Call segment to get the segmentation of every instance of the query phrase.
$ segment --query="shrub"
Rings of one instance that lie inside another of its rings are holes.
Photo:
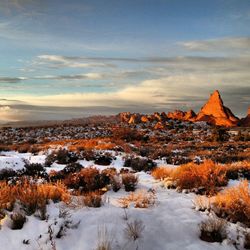
[[[117,139],[121,139],[126,141],[129,142],[136,140],[140,140],[139,141],[143,139],[143,136],[138,130],[124,127],[120,127],[122,128],[117,128],[113,130],[113,138]]]
[[[135,208],[147,208],[154,205],[156,201],[156,197],[154,193],[145,191],[146,190],[141,190],[137,192],[136,193],[132,192],[127,196],[119,199],[119,202],[123,208],[127,208],[131,205],[129,204],[134,204]]]
[[[45,165],[46,167],[50,167],[56,160],[56,152],[54,151],[48,155],[47,156],[45,160]]]
[[[18,152],[21,153],[25,153],[29,152],[31,146],[29,145],[31,144],[22,144],[24,145],[20,145],[18,148]]]
[[[248,233],[245,233],[244,246],[245,249],[250,249],[250,232],[246,232]]]
[[[122,186],[122,182],[119,175],[114,175],[116,176],[112,176],[111,181],[112,190],[115,192],[119,191]]]
[[[17,176],[17,172],[14,170],[10,168],[3,168],[5,169],[1,169],[0,172],[0,180],[8,180],[12,178],[13,177]]]
[[[10,217],[12,221],[11,229],[15,230],[19,230],[23,228],[23,226],[26,221],[26,216],[19,212],[17,213],[10,214],[12,215]]]
[[[59,171],[53,171],[55,170],[50,171],[49,176],[49,180],[54,182],[56,181],[63,180],[69,176],[69,174],[71,174],[79,172],[83,169],[83,166],[81,164],[77,163],[69,163],[63,170]]]
[[[126,173],[128,174],[123,174],[122,177],[122,182],[125,188],[125,191],[129,192],[131,191],[135,191],[138,181],[138,177],[136,175],[131,173]]]
[[[139,239],[140,238],[142,238],[142,234],[145,228],[145,227],[142,221],[137,219],[131,222],[127,222],[126,227],[124,230],[125,237],[129,240],[135,241]]]
[[[218,187],[226,185],[228,180],[227,180],[225,171],[223,167],[214,163],[214,162],[208,160],[203,163],[199,165],[198,164],[190,163],[181,166],[177,168],[172,172],[171,177],[176,183],[176,186],[180,189],[199,189],[198,192],[203,192],[207,194],[212,194],[216,192]]]
[[[57,157],[56,159],[58,164],[68,164],[74,162],[76,162],[78,159],[75,153],[71,152],[67,151],[69,150],[64,149],[60,149],[57,153]]]
[[[230,136],[227,131],[227,129],[223,128],[214,128],[213,132],[212,130],[211,140],[217,142],[221,142],[228,141],[230,137]]]
[[[109,167],[111,168],[106,168],[103,170],[102,170],[101,174],[108,176],[109,178],[113,178],[112,177],[117,175],[117,173],[116,168],[112,167],[113,168]]]
[[[82,192],[88,192],[98,190],[105,187],[109,182],[109,177],[100,173],[96,168],[84,168],[79,171],[80,172],[70,174],[65,178],[64,182],[67,187],[80,190]]]
[[[154,169],[151,174],[152,174],[152,175],[155,179],[164,180],[166,178],[170,177],[172,172],[172,169],[167,167],[158,167]]]
[[[49,167],[56,161],[59,164],[67,164],[75,162],[79,159],[78,158],[76,154],[65,149],[59,149],[58,151],[54,151],[46,157],[45,164],[48,168]]]
[[[66,174],[78,172],[84,167],[79,163],[73,162],[75,163],[70,163],[62,170],[63,174]]]
[[[137,157],[138,158],[127,158],[124,163],[125,168],[126,167],[129,167],[136,171],[145,171],[145,172],[153,170],[156,166],[156,163],[150,159],[145,159]]]
[[[38,163],[33,163],[25,162],[24,169],[19,171],[19,174],[22,176],[34,176],[46,178],[48,177],[48,173],[47,175],[46,170],[42,164]]]
[[[222,242],[226,237],[226,224],[223,220],[214,218],[210,218],[205,221],[201,222],[200,227],[200,239],[204,241],[211,242]]]
[[[95,159],[94,163],[98,165],[102,165],[107,166],[111,164],[112,162],[112,157],[111,157],[107,155],[103,155],[99,156]]]
[[[215,196],[213,204],[215,212],[217,213],[217,215],[228,219],[233,222],[241,222],[247,225],[248,226],[250,226],[250,190],[249,185],[247,180],[243,180],[238,186],[234,187],[228,188],[223,192]]]
[[[102,198],[101,194],[97,191],[92,191],[94,192],[89,192],[85,194],[84,193],[83,199],[84,205],[90,207],[101,207],[102,203]]]

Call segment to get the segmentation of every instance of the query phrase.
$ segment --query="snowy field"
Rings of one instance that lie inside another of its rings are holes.
[[[67,206],[62,203],[50,203],[48,207],[48,218],[42,221],[34,215],[26,217],[29,218],[21,230],[13,230],[9,228],[10,218],[1,219],[0,240],[1,244],[0,249],[9,250],[40,250],[72,250],[93,250],[97,249],[98,240],[97,239],[101,237],[108,238],[112,244],[112,249],[137,250],[181,250],[185,249],[189,250],[214,249],[235,249],[229,239],[225,240],[221,243],[208,243],[199,239],[199,223],[210,216],[208,213],[195,211],[193,201],[196,195],[192,193],[187,194],[164,188],[161,182],[156,180],[150,175],[144,172],[137,173],[139,180],[137,190],[154,191],[157,199],[155,204],[151,207],[147,208],[136,208],[132,205],[126,209],[122,208],[118,200],[129,194],[122,189],[115,193],[111,190],[105,193],[103,197],[103,206],[99,208],[80,207]],[[0,156],[0,169],[6,168],[21,169],[24,165],[23,159],[30,161],[32,163],[44,163],[46,156],[42,154],[35,156],[29,153],[22,154],[15,152],[2,152]],[[141,221],[143,229],[139,238],[134,241],[127,239],[125,232],[126,224],[136,220]],[[123,167],[124,161],[121,154],[107,167],[114,167],[119,170]],[[95,165],[92,161],[81,160],[78,162],[85,167],[90,166],[94,166],[102,170],[108,166]],[[236,229],[237,225],[233,224],[228,226],[229,236],[232,240],[236,240]],[[51,168],[47,168],[47,171],[64,169],[65,165],[61,165],[54,163]],[[50,239],[51,235],[55,236],[63,225],[64,230],[60,238]],[[230,186],[237,184],[237,181],[229,181]],[[237,249],[243,249],[240,245]],[[163,164],[161,161],[157,164]]]

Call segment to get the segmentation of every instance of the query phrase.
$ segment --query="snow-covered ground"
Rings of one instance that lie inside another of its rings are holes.
[[[161,183],[153,179],[151,175],[143,172],[137,173],[139,178],[138,189],[149,190],[156,190],[157,202],[153,207],[141,209],[132,206],[124,210],[118,203],[118,199],[129,194],[122,189],[117,192],[109,191],[104,195],[104,203],[102,207],[98,208],[76,207],[72,208],[60,203],[55,204],[51,203],[48,207],[48,220],[42,221],[34,215],[29,217],[22,230],[11,230],[8,226],[9,222],[8,219],[2,219],[0,233],[0,249],[9,250],[51,250],[52,248],[48,230],[52,228],[52,234],[56,236],[62,225],[67,224],[66,230],[61,238],[56,238],[53,240],[57,250],[95,250],[97,245],[98,233],[106,228],[108,236],[112,242],[112,249],[137,250],[181,250],[185,249],[189,250],[214,249],[235,249],[233,245],[227,240],[222,243],[207,243],[199,239],[199,223],[208,217],[207,213],[202,213],[193,209],[193,201],[195,194],[178,193],[174,190],[169,190],[163,187]],[[22,168],[24,163],[21,158],[30,160],[30,162],[43,163],[45,159],[45,155],[34,156],[30,154],[21,154],[14,152],[7,152],[0,155],[0,168],[10,167],[15,169]],[[142,237],[133,242],[126,239],[124,231],[127,223],[136,220],[141,220],[145,227],[142,233]],[[117,156],[110,166],[120,169],[124,162],[121,156]],[[80,162],[83,166],[94,166],[93,162],[82,160]],[[54,164],[51,169],[58,170],[62,169],[65,165]],[[95,166],[102,170],[106,166]],[[69,210],[61,216],[63,210]],[[124,219],[126,210],[127,220]]]

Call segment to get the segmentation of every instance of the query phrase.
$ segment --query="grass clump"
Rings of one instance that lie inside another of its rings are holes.
[[[200,239],[204,241],[211,242],[222,242],[227,237],[226,228],[226,222],[220,219],[214,218],[210,218],[205,221],[201,222],[200,227]]]
[[[23,180],[18,182],[19,183],[9,185],[7,182],[0,182],[0,209],[5,209],[12,210],[16,202],[19,201],[25,210],[27,214],[33,214],[37,210],[42,208],[51,200],[55,202],[60,201],[67,203],[70,199],[70,194],[66,188],[63,184],[58,182],[53,184],[49,183],[40,184],[32,183],[26,179]]]
[[[142,190],[135,192],[131,192],[128,196],[120,198],[119,201],[120,205],[124,208],[128,208],[131,204],[134,204],[135,208],[146,208],[150,207],[154,205],[156,201],[156,197],[154,193],[145,191],[146,190]]]
[[[214,201],[213,203],[214,209],[218,216],[225,218],[233,222],[241,222],[247,225],[248,226],[250,226],[250,190],[249,185],[247,180],[243,180],[245,181],[241,181],[239,185],[234,187],[228,188],[224,191],[225,192],[220,193],[214,197]]]
[[[129,173],[125,174],[122,174],[122,182],[125,188],[125,191],[128,192],[132,191],[133,193],[135,190],[138,182],[138,178],[135,174]]]
[[[89,192],[85,194],[84,194],[83,198],[83,202],[85,206],[92,207],[96,207],[94,208],[101,207],[102,205],[102,197],[100,193],[101,192],[95,191],[91,192]]]

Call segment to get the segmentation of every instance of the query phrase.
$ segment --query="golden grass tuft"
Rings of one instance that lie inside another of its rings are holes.
[[[156,202],[156,197],[154,193],[146,191],[147,190],[140,190],[136,192],[131,192],[128,196],[120,198],[118,201],[122,208],[127,208],[132,204],[134,204],[134,207],[137,208],[147,208],[153,206]]]
[[[249,184],[247,180],[243,180],[245,181],[241,181],[239,185],[237,186],[225,189],[225,191],[215,196],[213,201],[213,205],[216,212],[219,216],[224,217],[232,221],[233,222],[241,222],[247,225],[248,226],[250,226],[250,191]]]
[[[182,189],[203,188],[205,191],[205,193],[212,194],[216,192],[217,187],[223,186],[227,184],[228,179],[227,181],[226,174],[224,169],[221,165],[215,164],[212,160],[208,160],[201,164],[189,163],[181,166],[176,169],[173,172],[171,176],[176,183],[176,186]]]
[[[164,180],[166,178],[170,177],[173,171],[173,169],[168,167],[158,167],[154,169],[151,174],[152,174],[152,176],[156,179],[160,180]]]
[[[70,202],[70,195],[66,187],[60,182],[51,184],[51,183],[40,184],[32,183],[27,180],[23,180],[13,185],[10,185],[5,182],[0,182],[0,209],[12,209],[16,201],[19,201],[26,209],[27,213],[34,213],[37,209],[42,207],[46,205],[50,199],[54,201],[54,202],[58,201],[62,201],[66,203]]]
[[[172,169],[160,167],[152,171],[152,175],[157,179],[167,179],[171,182],[171,186],[176,187],[181,190],[186,189],[191,190],[195,189],[199,189],[203,190],[203,193],[210,195],[216,193],[218,187],[225,186],[228,181],[226,174],[225,168],[221,165],[217,164],[210,160],[206,160],[203,164],[188,163]]]

